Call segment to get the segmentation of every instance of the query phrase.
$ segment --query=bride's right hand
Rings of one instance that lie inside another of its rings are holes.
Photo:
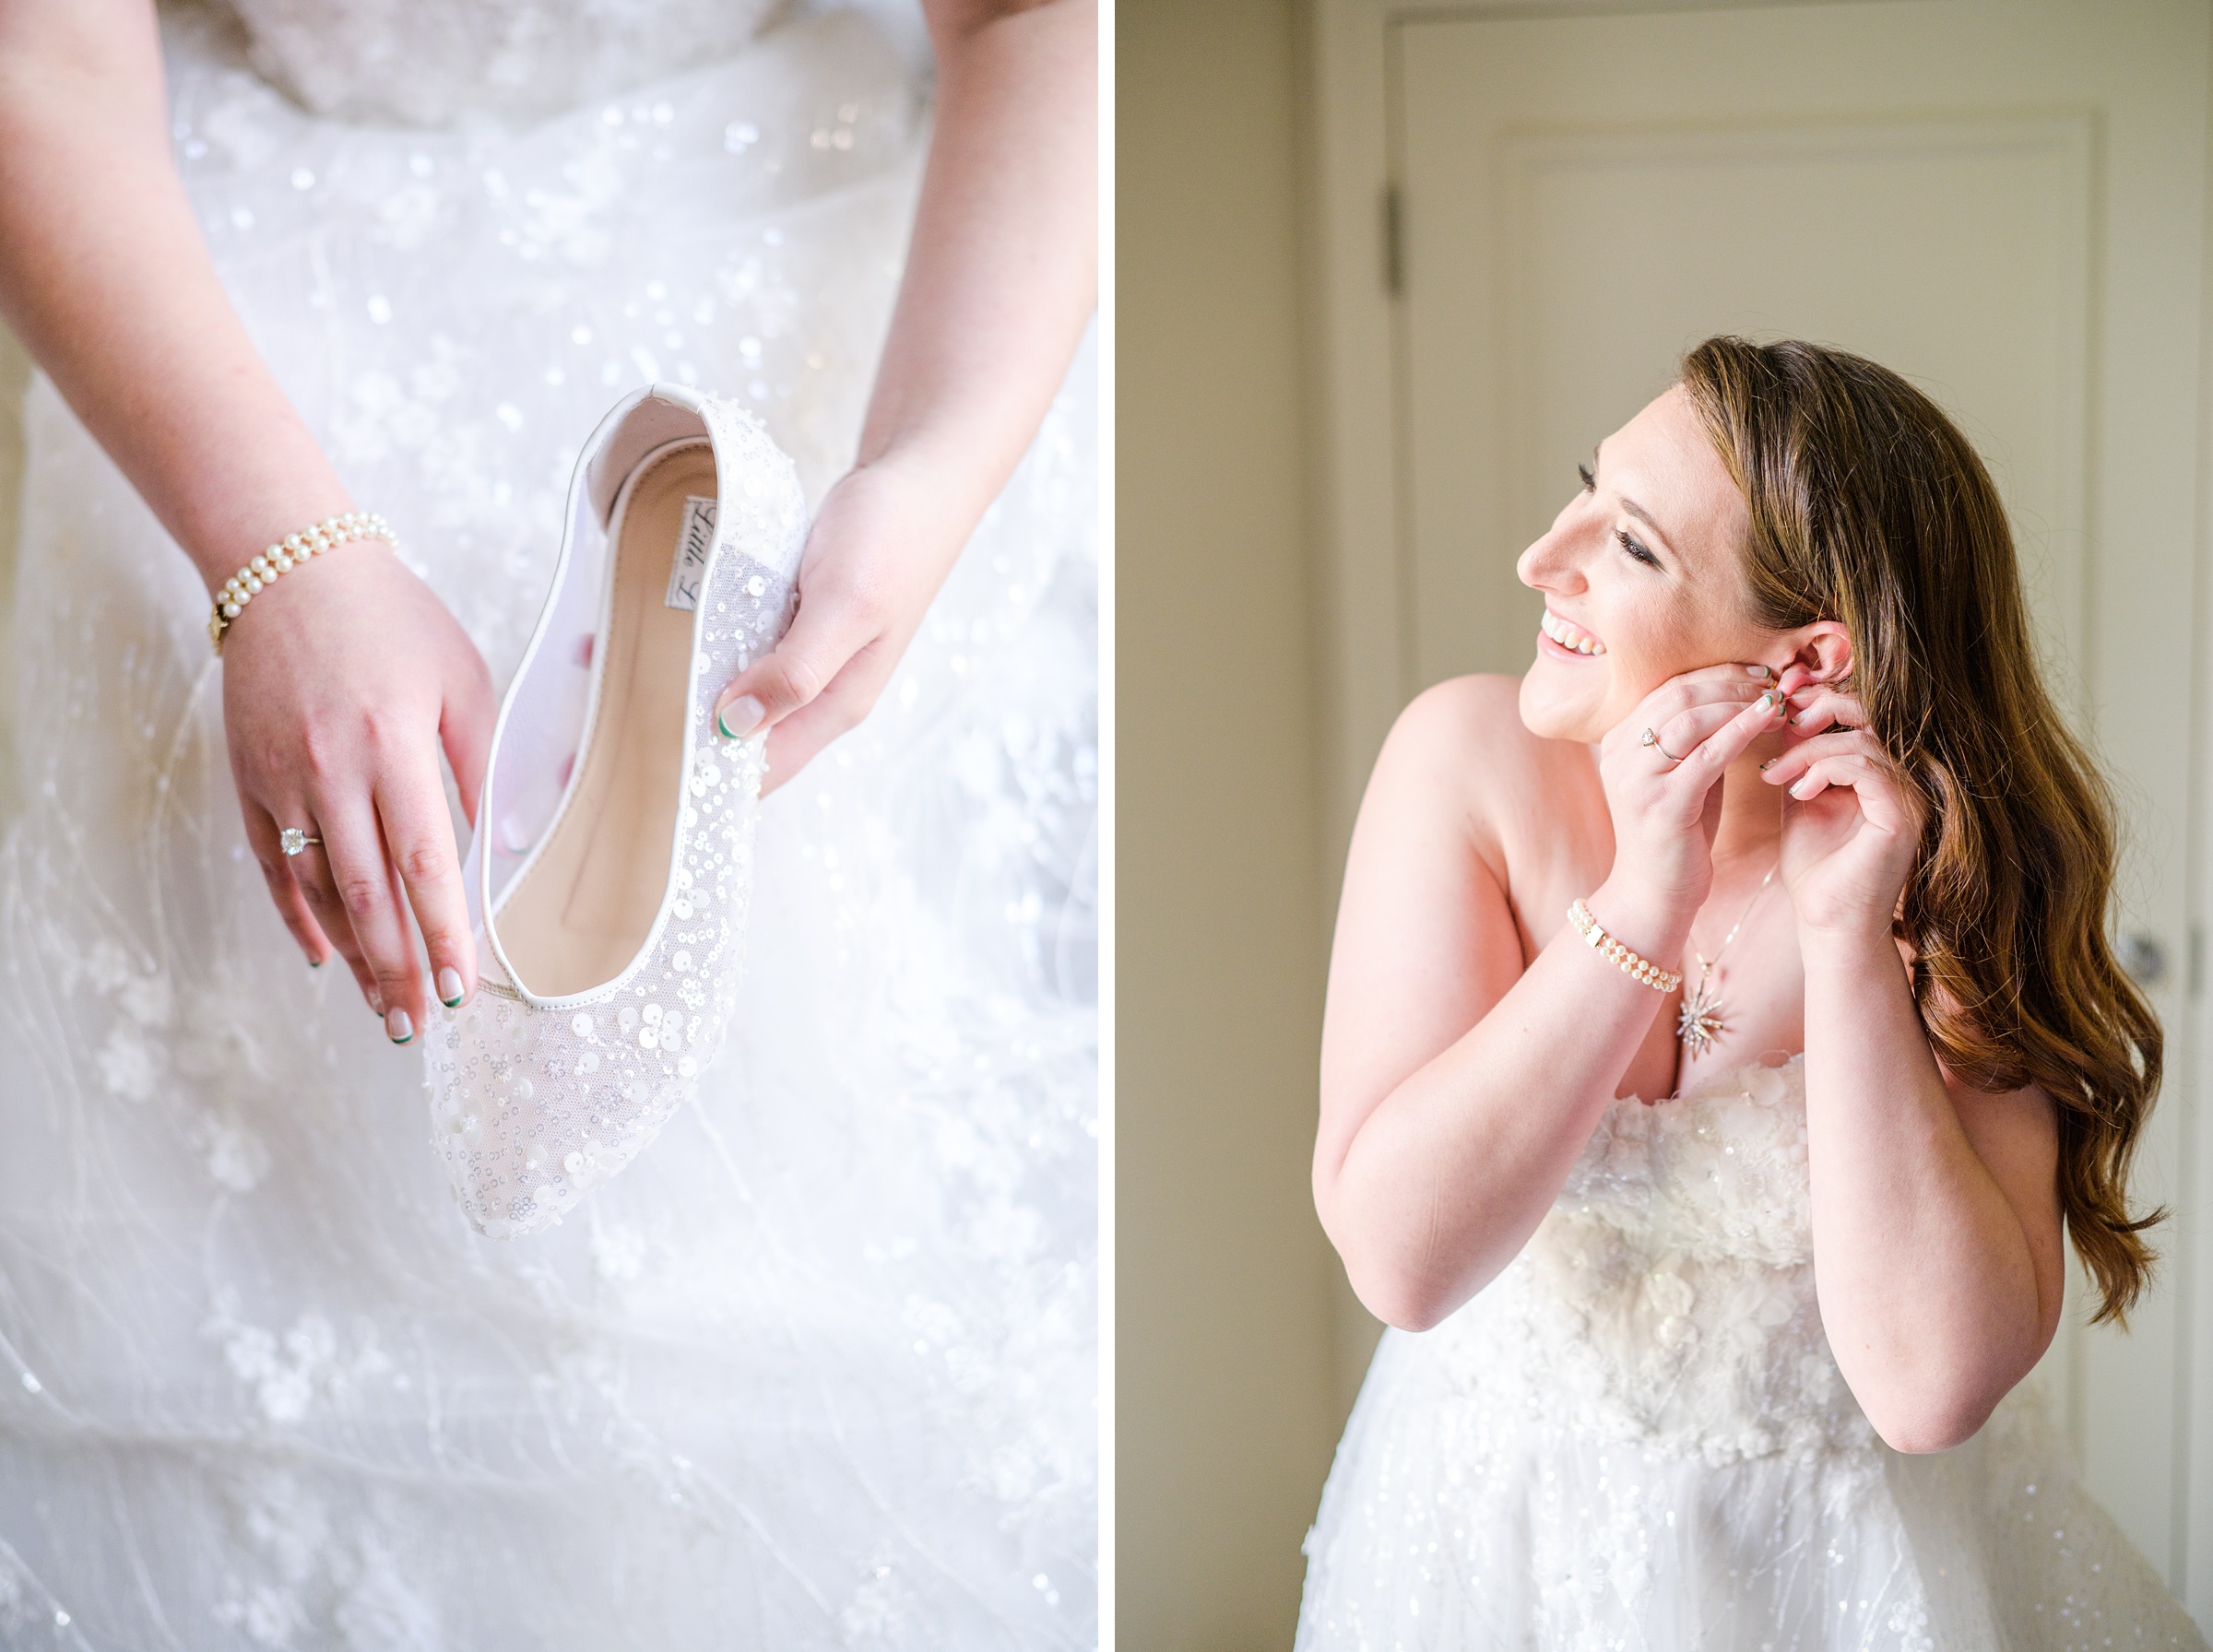
[[[426,1016],[424,971],[407,923],[409,909],[428,951],[430,978],[444,1001],[464,1001],[477,985],[473,945],[437,753],[442,743],[473,826],[496,705],[489,670],[446,606],[380,540],[349,543],[270,583],[234,620],[222,647],[227,742],[248,839],[281,917],[314,965],[341,954],[394,1042],[408,1042]],[[299,826],[324,842],[287,857],[278,837],[281,827]]]
[[[1606,887],[1652,915],[1686,924],[1708,895],[1712,879],[1711,844],[1720,821],[1722,773],[1758,738],[1782,726],[1783,702],[1773,674],[1753,675],[1767,668],[1730,663],[1684,673],[1661,684],[1601,741],[1599,767],[1615,830],[1615,861]],[[1658,737],[1657,746],[1643,743],[1647,728]]]

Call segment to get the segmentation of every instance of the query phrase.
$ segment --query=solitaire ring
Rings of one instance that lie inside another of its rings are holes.
[[[1679,765],[1684,760],[1668,751],[1661,743],[1657,733],[1648,726],[1641,733],[1640,745],[1657,749],[1671,764]]]
[[[310,834],[303,829],[296,827],[285,827],[280,830],[279,840],[281,849],[287,856],[297,856],[308,844],[320,844],[322,841],[319,836]]]

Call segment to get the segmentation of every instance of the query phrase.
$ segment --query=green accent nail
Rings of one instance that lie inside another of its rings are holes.
[[[463,1000],[461,996],[457,996],[450,999],[443,998],[439,1000],[448,1008],[457,1008]]]
[[[404,1044],[412,1041],[413,1034],[409,1033],[408,1036],[391,1041],[396,1044]]]
[[[728,726],[724,718],[723,708],[718,707],[716,715],[716,724],[718,730],[725,738],[735,739],[739,738]]]

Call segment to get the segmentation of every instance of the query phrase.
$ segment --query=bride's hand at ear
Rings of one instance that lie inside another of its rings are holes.
[[[1796,718],[1789,748],[1762,769],[1766,783],[1784,788],[1781,873],[1805,931],[1887,937],[1921,844],[1924,813],[1918,796],[1901,779],[1866,724],[1865,712],[1852,696],[1829,684],[1804,680],[1801,672],[1787,672],[1782,683]]]
[[[1641,908],[1655,906],[1686,923],[1708,895],[1712,877],[1710,848],[1719,823],[1722,795],[1721,777],[1755,740],[1781,726],[1781,711],[1774,682],[1739,662],[1682,673],[1652,690],[1601,743],[1599,768],[1615,832],[1615,864],[1605,885],[1610,894],[1627,894]],[[1643,742],[1648,728],[1656,736],[1656,746]]]

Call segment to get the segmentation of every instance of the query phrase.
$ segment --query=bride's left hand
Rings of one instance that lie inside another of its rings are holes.
[[[1788,749],[1761,770],[1766,783],[1785,788],[1780,870],[1803,928],[1824,932],[1890,935],[1894,913],[1919,851],[1924,815],[1917,796],[1903,783],[1867,726],[1864,711],[1852,696],[1827,683],[1804,681],[1793,690],[1785,678],[1786,700],[1795,715]]]
[[[922,0],[937,66],[930,148],[895,306],[857,451],[863,459],[827,495],[813,525],[799,572],[799,608],[784,640],[724,689],[716,712],[730,738],[768,726],[766,790],[790,779],[822,749],[868,715],[973,529],[1034,440],[1095,307],[1096,289],[1096,6],[1086,0]]]
[[[968,525],[951,502],[932,498],[925,467],[890,460],[851,470],[830,490],[810,532],[798,577],[799,604],[790,627],[776,647],[730,680],[717,702],[717,717],[728,737],[740,738],[765,723],[770,726],[763,793],[790,779],[826,745],[865,719],[915,634],[966,538]]]

